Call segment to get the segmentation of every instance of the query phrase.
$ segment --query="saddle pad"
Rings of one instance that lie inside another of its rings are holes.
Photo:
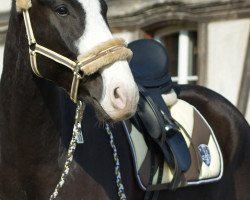
[[[179,187],[215,182],[221,179],[223,172],[223,161],[221,152],[213,131],[207,122],[197,109],[185,101],[179,99],[174,105],[170,107],[171,114],[174,119],[181,128],[181,132],[184,137],[189,149],[191,155],[192,161],[191,167],[184,174]],[[174,170],[164,161],[162,157],[154,153],[148,142],[143,134],[137,130],[133,124],[128,124],[124,122],[125,131],[130,145],[133,157],[137,181],[142,189],[148,191],[168,189],[173,178]],[[158,164],[162,162],[162,166]]]

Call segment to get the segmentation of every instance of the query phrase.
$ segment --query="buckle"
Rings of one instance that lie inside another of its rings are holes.
[[[177,131],[179,134],[180,131],[176,125],[172,124],[169,124],[165,126],[166,133],[167,132],[171,132],[169,133],[174,132],[176,133]]]

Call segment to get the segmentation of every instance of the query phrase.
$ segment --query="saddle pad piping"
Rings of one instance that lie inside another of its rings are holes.
[[[193,107],[196,111],[201,117],[207,125],[209,128],[211,132],[211,135],[214,141],[218,151],[220,159],[220,175],[219,173],[218,177],[206,179],[195,181],[189,181],[187,182],[187,186],[198,185],[203,184],[210,183],[218,181],[222,178],[224,171],[224,165],[222,153],[217,140],[212,129],[205,118],[203,116],[199,111],[200,110],[197,110],[193,105]]]
[[[135,165],[134,170],[134,171],[136,175],[139,185],[142,190],[146,191],[147,189],[143,184],[141,181],[141,179],[137,171],[138,167],[138,165],[136,161],[137,160],[136,153],[135,149],[133,145],[129,145],[133,153],[132,152],[134,167]],[[122,124],[125,130],[126,136],[130,143],[131,144],[133,144],[133,142],[130,136],[129,135],[130,133],[126,124],[125,121],[122,121]]]

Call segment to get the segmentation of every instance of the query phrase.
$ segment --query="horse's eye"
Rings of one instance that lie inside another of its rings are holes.
[[[64,17],[68,15],[69,15],[69,11],[67,7],[65,5],[62,5],[58,6],[55,10],[55,12],[59,15]]]

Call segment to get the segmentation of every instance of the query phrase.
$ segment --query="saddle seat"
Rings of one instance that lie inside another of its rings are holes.
[[[190,169],[200,173],[201,159],[197,159],[199,156],[197,142],[194,145],[192,141],[192,133],[188,133],[181,123],[173,117],[171,109],[176,107],[176,105],[188,105],[178,100],[173,88],[173,84],[168,69],[168,58],[166,49],[159,43],[153,40],[142,39],[131,43],[127,46],[133,51],[134,55],[130,63],[131,70],[138,85],[140,96],[137,114],[130,120],[132,124],[128,123],[124,123],[125,128],[130,144],[134,160],[139,185],[144,189],[149,191],[168,188],[173,190],[179,187],[187,184],[191,177],[196,180],[199,173],[191,173],[197,176],[185,176],[190,173]],[[196,113],[197,119],[201,124],[207,124],[204,119],[196,109],[192,107],[193,113]],[[201,148],[203,152],[206,151],[205,156],[211,155],[205,143]],[[206,128],[199,130],[211,133],[210,126],[202,126]],[[143,149],[148,153],[143,155]],[[139,152],[134,150],[140,148]]]

